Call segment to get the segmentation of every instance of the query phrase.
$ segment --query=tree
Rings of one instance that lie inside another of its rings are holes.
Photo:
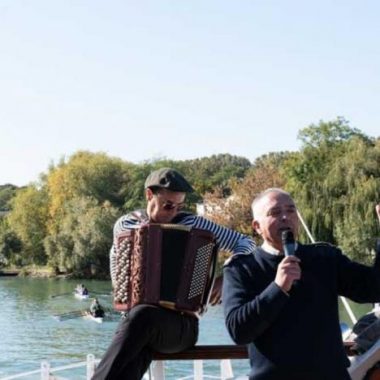
[[[22,259],[20,255],[22,248],[22,243],[21,241],[14,232],[10,230],[8,223],[6,218],[1,218],[0,221],[0,265],[15,264],[17,265]]]
[[[103,274],[109,274],[109,250],[112,244],[112,228],[115,221],[120,215],[120,211],[114,207],[106,200],[101,206],[96,199],[89,197],[77,197],[70,200],[65,206],[66,209],[58,232],[47,236],[45,240],[45,245],[47,253],[49,257],[49,263],[54,267],[80,275],[84,274],[92,267],[97,268],[97,272]]]
[[[328,122],[321,121],[318,126],[313,125],[301,131],[299,135],[303,143],[301,151],[293,155],[284,165],[287,181],[286,187],[293,195],[304,219],[315,239],[326,241],[342,246],[351,257],[364,260],[363,251],[368,259],[371,244],[367,238],[373,229],[375,221],[369,210],[379,198],[379,167],[378,140],[365,136],[358,130],[349,126],[348,122],[341,118]]]
[[[50,218],[49,227],[49,232],[52,233],[59,231],[59,225],[64,215],[66,209],[65,204],[75,197],[90,197],[97,200],[101,204],[107,200],[114,206],[118,208],[123,206],[124,202],[127,185],[131,185],[129,172],[135,165],[126,163],[119,159],[107,157],[104,153],[94,153],[79,151],[72,156],[67,162],[61,162],[59,166],[51,168],[46,180],[49,197],[49,214]]]
[[[15,233],[22,243],[22,259],[24,264],[36,263],[37,264],[46,264],[46,256],[43,244],[44,237],[46,236],[46,223],[48,212],[48,200],[46,192],[37,188],[33,184],[24,189],[17,192],[16,196],[12,199],[11,204],[12,211],[7,216],[10,229]]]
[[[184,173],[198,193],[198,194],[202,195],[208,192],[212,192],[218,186],[223,189],[225,195],[230,194],[231,190],[229,184],[231,179],[234,178],[240,179],[244,177],[246,173],[252,166],[249,160],[243,157],[235,156],[228,154],[220,154],[186,161],[186,166],[183,171]]]
[[[217,188],[213,193],[206,193],[204,200],[206,207],[206,216],[221,224],[240,231],[247,234],[252,234],[251,221],[252,221],[251,204],[255,196],[267,188],[272,187],[281,187],[285,184],[280,167],[289,154],[284,151],[279,153],[271,153],[260,157],[255,161],[253,165],[246,173],[245,177],[240,179],[232,177],[228,185],[231,189],[231,195],[226,197],[223,189]]]
[[[333,212],[338,215],[335,217],[334,236],[344,251],[348,252],[357,259],[363,262],[368,262],[372,261],[372,251],[375,245],[374,237],[379,235],[379,228],[375,211],[375,206],[380,200],[380,139],[374,144],[369,143],[358,138],[354,137],[347,143],[345,155],[341,160],[337,161],[332,169],[332,174],[329,178],[329,185],[335,194],[339,196],[336,202]],[[340,173],[340,180],[337,179]]]
[[[369,142],[374,140],[364,134],[358,129],[349,126],[349,122],[343,117],[337,117],[337,119],[328,122],[320,121],[318,125],[312,124],[308,127],[301,130],[298,134],[298,139],[302,142],[304,150],[309,147],[321,149],[323,147],[337,147],[339,143],[343,143],[349,140],[353,137],[356,136],[365,141]]]
[[[9,211],[10,209],[10,202],[11,200],[16,194],[18,187],[14,185],[10,184],[6,184],[4,185],[0,185],[0,211]]]

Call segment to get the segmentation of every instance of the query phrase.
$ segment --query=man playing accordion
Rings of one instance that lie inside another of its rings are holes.
[[[152,353],[155,351],[168,353],[181,351],[194,345],[198,337],[198,313],[185,310],[164,307],[160,304],[140,303],[131,307],[126,315],[121,321],[113,339],[96,370],[93,379],[98,380],[115,380],[120,379],[137,380],[141,379],[152,361]],[[150,224],[173,224],[193,230],[203,230],[213,234],[217,249],[237,253],[249,253],[253,251],[255,244],[251,238],[221,226],[200,216],[181,211],[184,205],[186,193],[193,192],[193,188],[179,172],[170,168],[162,168],[151,173],[147,178],[145,184],[146,210],[139,210],[123,216],[116,222],[114,229],[114,243],[110,254],[111,274],[113,286],[119,286],[117,281],[120,271],[117,258],[117,246],[120,236],[130,230],[142,228]],[[221,282],[218,278],[214,285],[213,291],[214,303],[216,299],[220,298]]]

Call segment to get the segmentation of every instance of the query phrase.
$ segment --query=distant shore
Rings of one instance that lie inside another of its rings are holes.
[[[66,272],[55,272],[52,268],[44,266],[39,267],[39,266],[32,265],[18,268],[7,268],[5,267],[0,269],[0,277],[11,277],[17,276],[24,277],[47,278],[67,278],[90,279],[107,280],[110,279],[106,276],[101,276],[94,274],[89,273],[80,275]]]
[[[51,269],[46,267],[28,266],[27,267],[19,268],[4,268],[0,269],[0,277],[9,276],[14,276],[37,277],[41,277],[45,278],[52,277],[59,277],[63,276],[64,277],[68,275],[66,274],[58,274],[58,275]]]
[[[20,272],[21,271],[17,270],[3,269],[5,270],[0,270],[0,277],[3,276],[18,276]]]

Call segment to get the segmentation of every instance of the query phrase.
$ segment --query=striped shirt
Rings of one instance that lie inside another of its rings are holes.
[[[194,228],[205,230],[212,232],[216,239],[216,243],[218,244],[218,249],[234,254],[241,253],[252,253],[255,247],[255,243],[252,238],[215,223],[203,217],[192,214],[181,212],[175,217],[171,223],[179,224]],[[110,252],[110,267],[112,283],[115,284],[116,270],[115,248],[114,250],[116,238],[120,233],[128,229],[136,228],[148,223],[149,223],[149,218],[144,210],[138,210],[138,211],[130,213],[119,218],[115,224],[113,233],[114,239],[114,244]]]

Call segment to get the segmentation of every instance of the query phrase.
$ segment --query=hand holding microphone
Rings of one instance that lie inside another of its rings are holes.
[[[283,249],[285,257],[281,262],[278,267],[275,282],[283,291],[288,292],[291,288],[295,281],[300,279],[301,277],[300,259],[294,255],[295,249],[295,241],[294,236],[291,230],[287,230],[282,232],[282,237]]]

